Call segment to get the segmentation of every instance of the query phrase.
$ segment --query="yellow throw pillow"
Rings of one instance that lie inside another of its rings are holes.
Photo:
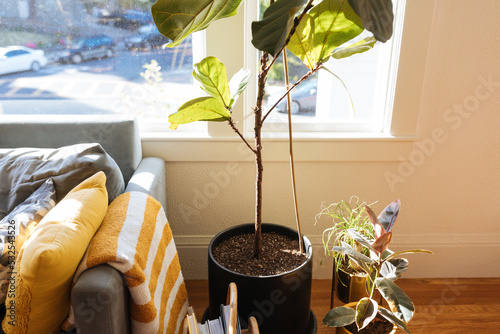
[[[62,323],[68,314],[70,303],[70,292],[72,278],[82,258],[91,239],[99,227],[106,213],[108,204],[108,198],[105,185],[106,179],[104,172],[98,172],[77,186],[46,215],[33,231],[30,237],[22,247],[16,264],[15,287],[8,293],[6,303],[6,316],[3,322],[3,328],[6,333],[57,333]]]

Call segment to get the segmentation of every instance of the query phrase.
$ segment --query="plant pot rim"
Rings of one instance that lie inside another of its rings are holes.
[[[344,305],[343,305],[344,307],[355,308],[357,304],[357,302],[351,302]],[[388,333],[391,334],[395,333],[398,327],[396,325],[392,324],[393,325],[393,329]],[[344,327],[342,327],[345,331],[349,333],[353,334],[355,334],[349,331]],[[380,304],[378,307],[380,308]],[[387,319],[386,321],[388,321]]]
[[[209,256],[217,266],[237,276],[244,277],[267,278],[274,278],[284,276],[299,270],[304,266],[310,261],[312,260],[313,250],[312,245],[307,237],[303,234],[302,236],[306,250],[307,257],[305,261],[299,266],[289,271],[284,272],[279,274],[271,275],[260,275],[258,276],[239,273],[229,269],[223,266],[216,261],[213,255],[212,250],[215,242],[224,234],[232,230],[240,228],[244,228],[248,226],[254,226],[254,223],[248,223],[244,224],[235,225],[225,229],[214,236],[210,242],[208,248]],[[277,224],[269,223],[263,223],[261,227],[276,227],[290,230],[297,234],[295,230],[289,227]]]
[[[337,269],[343,272],[348,275],[360,277],[367,277],[368,275],[366,273],[362,272],[351,273],[345,270],[345,267],[338,267]]]

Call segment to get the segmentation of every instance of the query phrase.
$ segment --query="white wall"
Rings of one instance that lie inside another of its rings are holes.
[[[406,277],[488,277],[500,275],[500,193],[500,74],[500,46],[498,34],[500,30],[500,2],[496,0],[440,0],[436,1],[419,115],[418,134],[420,139],[406,162],[301,162],[297,164],[297,179],[301,214],[304,233],[312,240],[316,254],[314,278],[330,278],[331,265],[320,267],[319,262],[322,257],[321,232],[330,225],[328,219],[322,219],[315,225],[315,216],[321,209],[321,203],[328,204],[357,195],[368,202],[379,201],[375,208],[376,213],[394,199],[400,198],[404,204],[395,228],[391,249],[425,248],[434,251],[436,255],[409,255],[410,265]],[[184,274],[189,279],[207,279],[206,263],[208,242],[219,231],[235,224],[253,221],[254,193],[254,165],[249,162],[167,162],[168,217],[177,243]],[[290,187],[288,163],[273,162],[265,164],[264,185],[264,221],[294,226],[294,215]],[[224,170],[238,175],[216,181],[212,175],[222,175]],[[206,190],[212,198],[200,196]],[[393,182],[388,181],[388,174],[393,178]]]

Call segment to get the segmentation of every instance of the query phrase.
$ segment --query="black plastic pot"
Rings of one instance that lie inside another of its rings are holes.
[[[302,334],[316,333],[317,325],[315,316],[310,308],[312,275],[312,246],[309,240],[304,236],[304,245],[308,256],[306,261],[299,267],[291,271],[279,275],[267,276],[252,276],[240,274],[224,268],[213,259],[212,250],[221,242],[235,235],[254,232],[254,224],[245,224],[232,227],[223,231],[214,237],[209,246],[209,306],[205,316],[212,320],[219,316],[220,305],[225,304],[228,285],[232,282],[236,283],[238,290],[238,311],[242,328],[246,328],[248,318],[253,315],[258,321],[260,334],[283,334],[287,333]],[[296,238],[297,232],[287,227],[273,224],[262,224],[262,232],[274,232]]]

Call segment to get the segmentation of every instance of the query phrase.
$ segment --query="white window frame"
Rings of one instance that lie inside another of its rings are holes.
[[[386,125],[384,131],[376,133],[372,132],[330,132],[294,133],[295,161],[396,161],[411,152],[414,143],[417,139],[417,124],[422,90],[435,0],[406,0],[406,7],[396,86],[394,96],[388,96],[388,103],[393,102],[393,112],[390,119],[385,119]],[[187,135],[152,132],[142,132],[143,154],[163,157],[167,161],[252,161],[252,155],[226,123],[208,122],[208,133]],[[251,35],[250,26],[245,17],[250,17],[255,10],[253,1],[246,1],[239,14],[234,17],[213,23],[206,33],[206,54],[217,56],[227,66],[228,77],[254,61],[252,57],[253,48],[244,48],[250,43]],[[288,145],[286,132],[280,133],[266,133],[263,152],[265,161],[288,161]],[[237,103],[233,112],[234,119],[243,120],[250,112],[256,97],[255,84],[250,86]],[[243,131],[241,122],[237,125]],[[251,140],[251,134],[244,133]]]
[[[399,61],[400,47],[404,20],[404,16],[406,0],[394,0],[395,24],[394,34],[391,39],[385,43],[377,43],[376,47],[379,54],[379,60],[375,67],[377,72],[377,80],[374,91],[374,99],[370,102],[374,110],[370,119],[355,119],[353,113],[349,114],[349,119],[331,119],[328,111],[336,108],[335,101],[330,101],[331,89],[326,87],[339,85],[338,80],[325,71],[318,71],[318,85],[317,100],[322,103],[317,103],[316,117],[311,117],[293,120],[294,131],[300,136],[302,132],[309,132],[316,133],[321,132],[328,133],[351,132],[367,134],[368,133],[390,133],[390,116],[392,112],[396,78]],[[268,119],[263,126],[263,132],[279,132],[288,131],[286,119],[286,113],[278,118],[282,121]],[[257,17],[258,13],[259,2],[255,2],[248,10],[247,19],[247,25],[251,24],[250,19]],[[246,66],[250,69],[252,63],[258,64],[258,52],[249,48],[247,59],[250,63]],[[250,134],[253,130],[253,120],[245,123],[245,131]],[[372,34],[367,31],[355,39],[359,40]],[[352,58],[341,60],[341,62],[351,62]],[[339,61],[325,64],[327,68]],[[342,93],[347,98],[346,89],[342,89]],[[252,36],[246,36],[249,43]],[[358,102],[354,96],[354,105]],[[360,57],[356,55],[354,61]],[[342,103],[348,103],[345,99]],[[367,54],[374,54],[372,51]]]

